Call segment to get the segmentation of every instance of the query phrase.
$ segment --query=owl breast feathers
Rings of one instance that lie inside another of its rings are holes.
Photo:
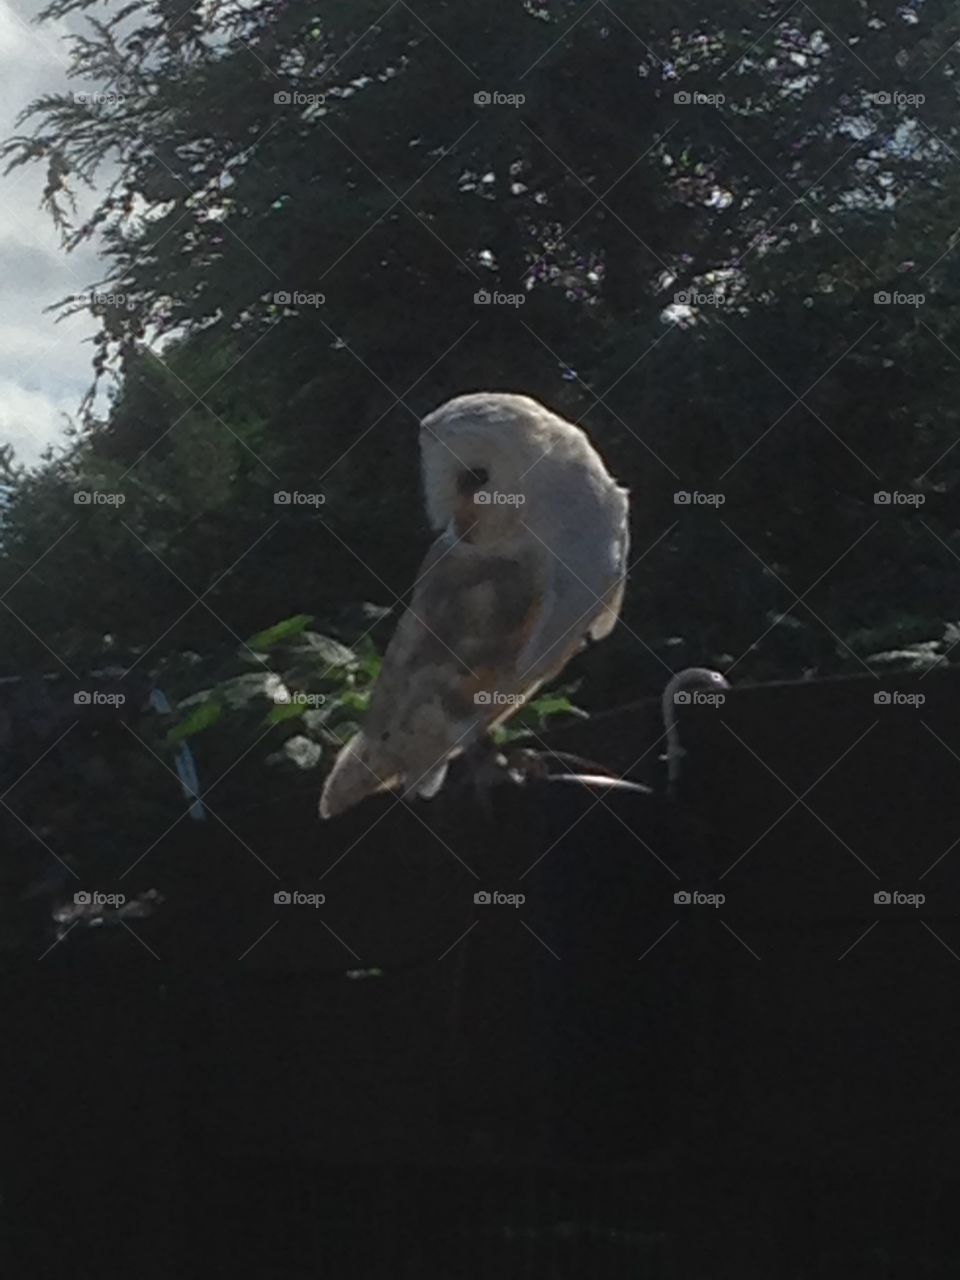
[[[343,747],[326,782],[320,802],[321,817],[332,817],[378,791],[401,787],[405,796],[436,794],[443,782],[448,762],[492,726],[506,720],[545,682],[556,676],[586,640],[607,637],[617,620],[623,597],[629,544],[627,491],[615,483],[583,431],[528,397],[497,392],[458,396],[424,418],[420,431],[426,511],[438,535],[422,566],[408,606],[387,649],[362,730]]]

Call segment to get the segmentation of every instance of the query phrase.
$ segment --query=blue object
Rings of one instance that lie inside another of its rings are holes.
[[[174,764],[185,796],[192,801],[189,811],[190,817],[198,822],[206,820],[206,810],[200,798],[200,785],[195,760],[191,750],[185,742],[180,742],[174,754]],[[165,694],[155,687],[151,692],[149,700],[151,707],[162,714],[172,714],[172,708]]]

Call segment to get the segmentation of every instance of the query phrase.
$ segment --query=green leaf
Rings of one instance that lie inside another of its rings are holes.
[[[272,708],[265,718],[264,723],[274,725],[298,718],[303,716],[308,709],[309,704],[302,702],[291,702],[289,703],[279,703]]]
[[[290,636],[298,634],[303,631],[313,620],[312,615],[298,614],[282,621],[254,635],[248,642],[249,647],[253,649],[264,650],[271,648]]]
[[[533,736],[533,730],[529,727],[524,727],[515,720],[493,728],[491,732],[491,738],[496,746],[503,746],[515,741],[526,739]]]
[[[366,677],[368,682],[372,683],[378,678],[382,663],[382,658],[378,655],[371,655],[361,660],[358,670],[359,673]]]
[[[167,735],[167,742],[176,743],[209,728],[219,720],[222,713],[222,705],[215,699],[196,707],[187,717],[184,721],[170,729]]]
[[[366,711],[372,691],[368,688],[363,690],[351,689],[345,689],[338,694],[337,698],[340,704],[352,710]]]
[[[568,714],[587,719],[587,713],[573,704],[567,697],[560,695],[549,695],[531,703],[529,708],[542,717],[560,714]]]

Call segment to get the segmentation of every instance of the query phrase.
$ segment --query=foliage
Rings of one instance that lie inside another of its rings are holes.
[[[482,386],[526,390],[584,424],[633,494],[634,562],[623,625],[599,653],[577,660],[585,706],[609,705],[661,687],[668,670],[699,661],[733,667],[733,679],[863,669],[857,634],[918,618],[921,640],[943,635],[957,573],[958,397],[956,19],[948,3],[835,0],[825,22],[811,7],[724,0],[708,7],[644,0],[620,15],[614,6],[496,0],[474,7],[433,0],[388,11],[367,0],[325,4],[226,1],[185,11],[162,0],[95,6],[92,0],[52,0],[45,17],[87,19],[71,50],[74,81],[99,99],[49,93],[28,107],[4,150],[9,166],[44,165],[47,206],[69,248],[99,236],[107,269],[91,295],[65,300],[100,317],[94,372],[113,386],[108,414],[87,414],[65,453],[13,479],[0,556],[6,670],[74,663],[103,650],[152,665],[192,651],[222,663],[266,619],[305,609],[336,632],[366,599],[391,609],[414,578],[427,541],[416,482],[416,419],[449,395]],[[72,197],[112,173],[91,217],[79,219]],[[522,295],[522,306],[475,306],[479,288]],[[525,95],[519,107],[474,102],[478,89]],[[123,505],[77,505],[77,490],[123,495]],[[879,292],[925,295],[922,306],[875,304]],[[923,507],[875,503],[878,490],[922,497]],[[722,496],[723,505],[678,504],[678,491]],[[694,93],[726,95],[717,106],[676,100]],[[379,619],[371,635],[381,649],[391,625]],[[313,501],[281,505],[278,493],[300,493]]]
[[[177,699],[178,719],[165,736],[168,744],[190,741],[204,765],[204,773],[216,775],[233,764],[237,743],[263,742],[264,763],[292,771],[313,769],[327,761],[362,724],[382,660],[368,634],[351,647],[309,628],[311,617],[298,614],[262,631],[212,671],[207,664],[190,664],[177,675],[172,667],[163,676],[167,689],[190,688]],[[514,742],[542,732],[556,721],[585,714],[570,701],[568,688],[529,700],[507,725],[494,731],[497,743]]]

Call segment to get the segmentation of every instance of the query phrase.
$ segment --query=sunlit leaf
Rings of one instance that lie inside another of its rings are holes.
[[[264,723],[274,725],[302,717],[308,708],[308,704],[298,701],[279,703],[266,715]]]
[[[167,734],[168,742],[175,743],[208,729],[220,719],[223,709],[220,702],[212,700],[198,706],[179,724],[173,727]]]
[[[291,636],[303,632],[313,620],[312,615],[298,614],[282,621],[254,635],[248,642],[249,647],[255,650],[265,650],[269,649]]]
[[[346,689],[337,694],[340,704],[353,710],[366,711],[371,695],[371,689],[358,690],[354,689]]]

